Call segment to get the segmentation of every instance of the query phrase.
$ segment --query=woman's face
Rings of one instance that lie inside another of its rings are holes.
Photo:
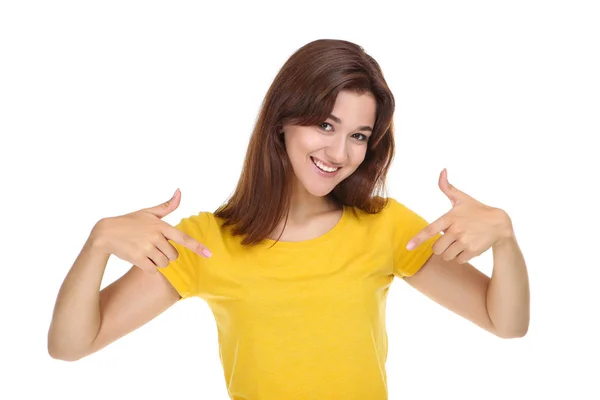
[[[317,197],[325,196],[331,192],[335,186],[353,173],[363,161],[367,150],[367,142],[372,132],[376,117],[376,101],[370,93],[361,94],[351,91],[341,91],[338,95],[330,117],[317,126],[308,126],[286,125],[283,128],[285,144],[296,177],[300,184],[298,187]]]

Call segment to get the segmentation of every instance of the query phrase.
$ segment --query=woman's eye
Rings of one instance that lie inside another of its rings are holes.
[[[333,126],[330,124],[326,122],[322,122],[324,123],[319,124],[319,127],[324,130],[328,132],[332,132],[333,130]],[[366,142],[368,140],[368,136],[365,135],[361,133],[354,133],[352,136],[356,138],[360,141]],[[327,127],[328,126],[332,129],[327,129]]]
[[[360,141],[367,141],[368,139],[369,138],[365,135],[360,133],[356,133],[353,135],[358,135],[361,137],[357,139]]]
[[[331,124],[324,122],[319,125],[322,129],[326,130],[328,130],[323,127],[325,125],[332,127],[330,128],[333,128]]]

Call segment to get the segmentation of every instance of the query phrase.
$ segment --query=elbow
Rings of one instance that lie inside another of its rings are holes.
[[[489,331],[499,338],[506,339],[516,339],[525,337],[528,333],[530,321],[529,312],[516,315],[504,316],[504,318],[499,318],[495,321],[491,314],[488,312],[489,319],[488,321]]]
[[[511,329],[496,329],[495,331],[495,335],[500,338],[505,339],[516,339],[525,337],[528,331],[528,325],[526,325],[522,327],[515,327]]]
[[[62,351],[55,349],[50,346],[48,346],[48,353],[51,358],[62,361],[71,362],[77,361],[85,357],[85,354],[69,353],[71,352]]]
[[[63,344],[59,343],[55,340],[49,335],[47,342],[47,349],[48,355],[52,358],[56,360],[72,362],[79,360],[86,356],[86,353],[74,351]]]
[[[525,330],[524,332],[520,332],[502,333],[498,333],[495,335],[502,339],[513,339],[522,338],[527,335],[525,334],[527,333]]]
[[[71,362],[76,361],[84,357],[84,355],[71,352],[60,349],[56,346],[51,344],[50,340],[48,343],[47,350],[50,357],[56,360]]]

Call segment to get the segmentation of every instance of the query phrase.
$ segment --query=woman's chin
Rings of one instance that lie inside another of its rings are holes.
[[[306,191],[310,194],[316,197],[324,197],[328,195],[332,192],[335,187],[335,185],[329,184],[328,185],[322,184],[321,185],[315,184],[304,185]]]

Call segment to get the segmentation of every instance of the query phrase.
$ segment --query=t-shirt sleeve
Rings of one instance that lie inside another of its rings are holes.
[[[393,274],[400,278],[409,277],[415,274],[425,263],[433,253],[432,247],[439,237],[441,237],[441,233],[438,233],[421,244],[412,250],[407,250],[406,246],[411,239],[430,224],[427,220],[403,204],[392,198],[388,198],[388,205],[391,216],[388,220],[394,225],[391,228],[393,233],[394,259]]]
[[[204,258],[191,250],[169,239],[169,243],[176,249],[179,254],[178,258],[170,263],[166,268],[157,268],[163,274],[183,299],[190,297],[198,296],[200,279],[201,264]],[[204,245],[206,228],[208,221],[208,214],[204,212],[199,213],[199,214],[183,218],[174,227],[192,237]]]

